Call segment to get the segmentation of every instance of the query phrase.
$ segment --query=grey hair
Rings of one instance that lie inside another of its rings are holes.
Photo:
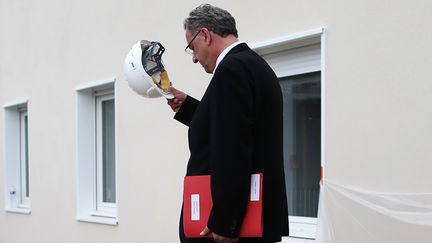
[[[236,27],[236,23],[234,17],[227,11],[223,9],[213,6],[209,4],[202,4],[190,12],[188,17],[184,21],[184,29],[192,33],[196,33],[198,31],[202,28],[206,28],[222,37],[225,37],[231,34],[238,38],[238,33]]]

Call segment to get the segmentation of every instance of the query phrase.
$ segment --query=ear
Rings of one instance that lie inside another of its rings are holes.
[[[212,32],[206,28],[202,28],[203,35],[204,41],[208,47],[212,42],[213,34],[213,32]]]

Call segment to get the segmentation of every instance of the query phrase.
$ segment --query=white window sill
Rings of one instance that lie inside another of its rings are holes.
[[[289,222],[290,238],[305,240],[315,239],[316,233],[317,218],[307,217],[303,217],[289,216]]]
[[[77,216],[76,220],[77,219],[79,221],[93,223],[103,224],[116,226],[118,225],[118,221],[116,217],[110,217],[95,215],[84,215],[82,216]]]
[[[25,214],[30,215],[31,213],[31,209],[27,208],[5,208],[5,211],[10,213],[14,213]]]
[[[313,239],[298,238],[292,237],[286,237],[280,242],[283,243],[315,243],[315,240]]]

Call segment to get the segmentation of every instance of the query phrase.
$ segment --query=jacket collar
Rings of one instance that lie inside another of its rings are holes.
[[[250,50],[249,46],[245,43],[241,43],[239,44],[230,50],[227,54],[228,55],[244,51],[249,50]]]

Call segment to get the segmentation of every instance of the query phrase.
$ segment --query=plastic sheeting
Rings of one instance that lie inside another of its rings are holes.
[[[332,181],[326,180],[321,187],[318,217],[318,222],[316,242],[321,243],[402,243],[432,243],[432,192],[420,193],[384,193],[368,191],[363,189],[350,186],[344,186],[338,183]]]

